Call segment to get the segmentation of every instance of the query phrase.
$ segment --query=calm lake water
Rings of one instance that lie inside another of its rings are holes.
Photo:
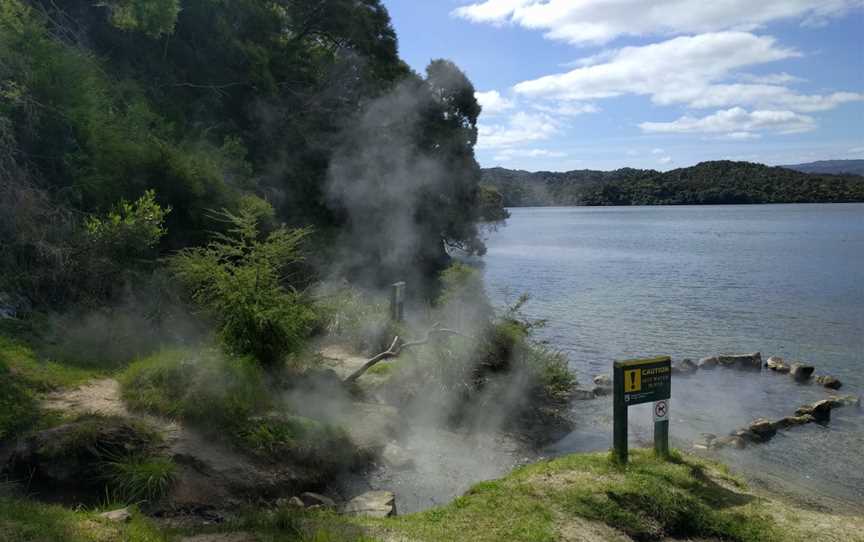
[[[512,217],[489,238],[484,270],[490,294],[499,306],[514,300],[524,291],[532,295],[525,315],[549,321],[539,336],[567,354],[582,383],[590,384],[592,375],[611,372],[612,360],[657,355],[696,359],[720,353],[755,352],[814,363],[818,373],[835,375],[844,382],[843,393],[864,394],[864,204],[786,205],[511,209]],[[856,408],[836,410],[830,426],[810,425],[781,433],[771,443],[741,451],[722,451],[721,457],[759,483],[824,502],[835,499],[864,510],[864,415]],[[673,381],[672,431],[676,446],[687,448],[703,431],[723,435],[758,417],[776,418],[792,414],[799,404],[828,396],[823,387],[797,385],[787,376],[719,370]],[[574,433],[549,449],[552,454],[611,447],[611,399],[576,403],[578,426]],[[651,442],[650,410],[644,406],[631,409],[632,441]]]

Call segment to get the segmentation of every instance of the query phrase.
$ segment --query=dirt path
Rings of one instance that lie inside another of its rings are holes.
[[[73,414],[83,414],[92,413],[110,416],[130,417],[130,414],[120,398],[120,385],[118,381],[112,378],[106,378],[91,381],[75,389],[58,391],[50,394],[44,399],[42,405],[45,409]]]

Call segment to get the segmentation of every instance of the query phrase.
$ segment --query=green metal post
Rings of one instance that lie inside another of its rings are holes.
[[[655,452],[659,457],[668,458],[669,454],[669,420],[655,422],[654,427],[654,444]]]
[[[624,401],[624,384],[623,379],[624,375],[623,368],[615,366],[613,371],[613,441],[615,458],[619,464],[626,464],[628,461],[628,431],[627,406]]]

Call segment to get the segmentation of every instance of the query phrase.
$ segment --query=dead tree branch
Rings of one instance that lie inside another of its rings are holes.
[[[440,324],[436,323],[426,334],[424,338],[419,340],[400,343],[400,337],[396,336],[388,349],[378,354],[364,363],[359,369],[344,379],[344,383],[353,383],[375,365],[386,359],[398,357],[401,353],[405,349],[424,345],[428,343],[434,335],[440,335],[461,336],[473,340],[475,338],[458,331],[440,327]]]

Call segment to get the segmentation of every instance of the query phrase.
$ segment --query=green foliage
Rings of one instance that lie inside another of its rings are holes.
[[[168,492],[174,480],[175,472],[175,465],[171,458],[137,454],[121,455],[109,459],[105,465],[107,472],[106,479],[109,493],[113,499],[122,502],[153,502],[158,500]]]
[[[510,213],[504,208],[504,197],[501,193],[498,188],[485,183],[480,185],[480,189],[478,199],[480,221],[493,223],[503,221],[510,217]]]
[[[770,167],[749,162],[712,161],[663,173],[652,170],[640,170],[625,168],[610,172],[583,170],[558,173],[550,172],[531,173],[495,168],[484,170],[483,181],[501,190],[506,206],[567,205],[657,205],[852,202],[864,201],[864,178],[853,175],[806,174],[780,167]]]
[[[38,418],[39,414],[38,402],[26,385],[19,377],[11,372],[4,359],[0,356],[0,444],[20,434],[34,424]]]
[[[155,247],[166,233],[164,225],[165,218],[171,211],[171,207],[163,208],[156,202],[154,190],[147,190],[139,199],[132,203],[122,200],[106,216],[89,216],[85,222],[85,228],[93,244],[100,248],[99,253],[106,257],[125,262],[140,257]]]
[[[68,364],[38,357],[31,347],[20,341],[0,334],[0,362],[6,366],[11,378],[10,382],[18,381],[29,390],[38,393],[54,391],[61,388],[68,388],[77,386],[96,376],[94,372],[77,368]]]
[[[111,5],[111,23],[120,28],[126,30],[134,30],[142,32],[150,37],[157,38],[164,34],[169,34],[173,32],[177,17],[180,11],[180,0],[115,0]]]
[[[283,360],[286,355],[299,350],[313,326],[316,317],[302,295],[284,285],[289,267],[301,260],[300,243],[308,234],[308,230],[281,227],[263,237],[259,232],[256,214],[245,208],[235,215],[225,209],[220,215],[229,225],[226,234],[218,234],[207,246],[185,249],[171,259],[171,269],[189,291],[194,302],[208,313],[216,322],[221,339],[229,351],[241,355],[251,355],[265,366],[272,366]]]
[[[256,418],[250,420],[237,432],[237,440],[241,447],[265,459],[278,462],[282,458],[289,457],[301,464],[315,468],[323,472],[329,472],[350,466],[354,461],[355,449],[344,430],[309,419],[297,416],[284,415],[278,417]]]
[[[267,409],[270,405],[270,394],[263,374],[257,364],[245,358],[225,356],[214,350],[173,349],[164,351],[131,364],[120,378],[122,398],[131,409],[183,420],[205,428],[233,431],[243,427],[250,416]]]

